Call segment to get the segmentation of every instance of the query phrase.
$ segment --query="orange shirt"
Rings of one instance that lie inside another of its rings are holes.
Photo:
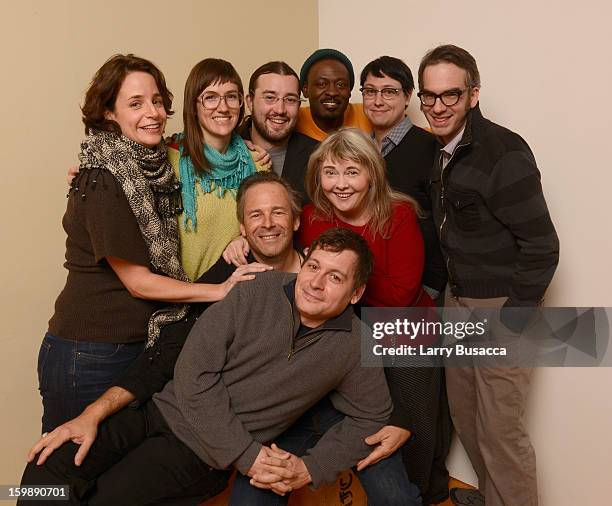
[[[372,126],[369,120],[365,115],[362,104],[358,103],[354,104],[350,103],[345,111],[343,127],[353,127],[358,128],[367,134],[371,134]],[[316,125],[312,117],[310,107],[302,107],[299,111],[296,130],[301,133],[319,141],[323,140],[329,135]]]

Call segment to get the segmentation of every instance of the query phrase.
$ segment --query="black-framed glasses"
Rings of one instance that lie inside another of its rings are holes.
[[[284,97],[280,97],[273,93],[262,93],[261,98],[266,105],[275,105],[279,100],[283,100],[285,107],[296,107],[304,100],[294,95],[289,95]]]
[[[437,94],[425,91],[420,92],[416,94],[420,100],[422,105],[427,107],[431,107],[435,105],[437,99],[440,99],[443,105],[448,107],[456,105],[458,103],[462,96],[469,88],[463,89],[454,89],[448,90],[440,94]]]
[[[369,87],[361,87],[360,90],[364,99],[370,100],[374,100],[379,93],[384,100],[392,100],[396,98],[404,89],[396,88],[386,87],[379,90],[375,88]]]
[[[200,96],[198,100],[204,108],[209,110],[216,109],[219,105],[222,99],[224,100],[228,108],[239,108],[243,102],[243,98],[241,94],[237,92],[230,92],[222,96],[216,93],[205,93],[204,95]]]

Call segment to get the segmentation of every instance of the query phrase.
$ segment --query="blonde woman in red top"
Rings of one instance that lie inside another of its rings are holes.
[[[384,160],[370,139],[357,129],[347,128],[338,131],[324,140],[310,158],[306,178],[306,189],[312,203],[305,207],[298,239],[305,248],[324,231],[333,227],[348,228],[362,235],[367,241],[374,255],[374,270],[369,280],[363,299],[363,306],[398,307],[432,305],[432,301],[422,289],[421,279],[424,265],[424,246],[418,223],[418,205],[412,198],[391,189],[386,178]]]
[[[362,235],[368,243],[374,256],[374,267],[362,299],[362,306],[385,307],[434,306],[433,301],[423,289],[421,280],[424,266],[424,246],[418,222],[419,208],[415,201],[405,195],[392,190],[387,181],[384,160],[371,140],[357,129],[343,129],[329,136],[310,157],[305,186],[312,203],[304,208],[299,236],[302,245],[306,247],[323,231],[333,227],[348,228]],[[394,405],[394,410],[386,426],[365,440],[372,446],[371,454],[359,463],[357,469],[367,471],[370,465],[388,457],[399,449],[409,481],[418,487],[425,504],[430,502],[432,471],[445,457],[442,453],[450,428],[445,424],[447,408],[442,369],[430,367],[387,367],[385,371]]]

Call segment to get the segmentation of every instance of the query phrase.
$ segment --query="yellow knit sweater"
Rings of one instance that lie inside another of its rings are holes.
[[[236,214],[236,200],[229,190],[221,199],[215,192],[205,193],[200,188],[196,188],[197,210],[197,230],[185,230],[184,224],[184,214],[178,215],[179,224],[180,250],[182,266],[189,278],[194,281],[207,271],[220,257],[227,244],[239,235],[239,225]],[[176,175],[180,180],[179,167],[180,152],[176,149],[168,147],[168,158],[172,164]],[[257,171],[266,171],[268,168],[255,163]]]

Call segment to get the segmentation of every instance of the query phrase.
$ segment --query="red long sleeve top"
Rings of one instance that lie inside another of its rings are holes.
[[[364,306],[385,307],[432,306],[432,301],[422,289],[421,281],[424,265],[424,246],[415,211],[408,203],[394,203],[388,238],[384,238],[377,234],[373,235],[365,226],[354,226],[335,217],[331,220],[313,219],[314,209],[313,204],[308,204],[304,209],[298,234],[301,245],[307,247],[323,232],[329,228],[340,227],[352,230],[365,238],[373,254],[374,260],[374,268],[369,280],[362,300]]]

